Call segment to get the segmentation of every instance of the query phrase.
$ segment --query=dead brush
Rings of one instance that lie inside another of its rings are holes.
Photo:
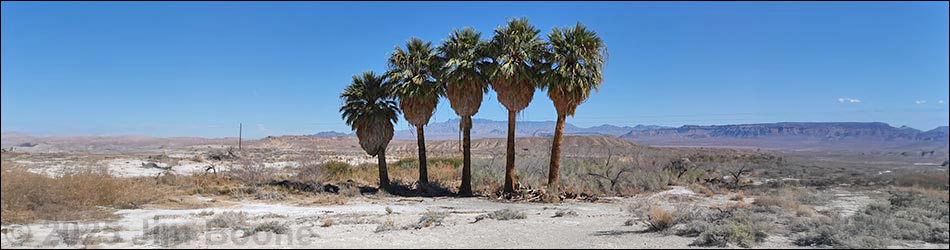
[[[0,199],[2,203],[2,223],[27,223],[39,220],[76,220],[103,219],[114,216],[108,208],[123,209],[135,208],[170,195],[168,189],[158,185],[149,178],[119,178],[111,176],[106,168],[88,168],[69,171],[60,176],[54,177],[33,173],[22,168],[6,164],[2,166],[3,173],[0,177],[0,192],[4,193]]]

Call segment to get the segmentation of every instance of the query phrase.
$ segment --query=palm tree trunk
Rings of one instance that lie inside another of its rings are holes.
[[[390,189],[390,181],[388,175],[385,153],[386,149],[382,149],[378,154],[379,180],[379,186],[381,190],[385,190],[388,192]]]
[[[462,182],[459,193],[462,196],[468,197],[473,195],[471,181],[472,181],[471,170],[471,145],[470,134],[472,126],[472,120],[471,116],[465,116],[461,118],[463,133],[463,159],[462,178]]]
[[[504,193],[513,193],[515,190],[515,146],[516,112],[509,110],[508,117],[508,127],[506,159],[506,174],[504,188]]]
[[[553,141],[550,162],[550,167],[549,171],[547,200],[550,202],[558,202],[559,198],[559,174],[561,147],[563,140],[563,132],[565,124],[566,115],[559,114],[557,120]]]
[[[424,192],[427,190],[428,186],[427,162],[425,142],[424,130],[423,126],[416,126],[419,163],[419,177],[418,184],[419,190]]]

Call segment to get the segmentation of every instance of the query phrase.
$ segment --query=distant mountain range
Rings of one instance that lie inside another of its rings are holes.
[[[657,146],[752,148],[787,150],[883,151],[912,151],[917,150],[950,152],[950,129],[946,126],[927,131],[906,127],[893,127],[884,123],[839,122],[835,123],[778,123],[704,126],[689,125],[676,128],[644,125],[630,126],[604,125],[586,128],[573,125],[569,123],[565,125],[565,134],[579,136],[604,136],[622,139],[642,145]],[[159,150],[164,148],[214,143],[235,144],[238,138],[156,138],[141,136],[116,136],[110,137],[86,136],[35,137],[19,133],[2,133],[2,148],[28,149],[39,152],[62,150],[122,151],[128,148]],[[475,119],[472,133],[473,139],[496,138],[506,138],[507,122],[481,119]],[[426,139],[436,141],[456,140],[458,136],[458,118],[446,121],[431,123],[426,127]],[[555,121],[522,121],[517,124],[516,135],[520,138],[537,137],[552,137]],[[305,136],[312,138],[322,138],[352,140],[353,134],[329,131]],[[397,140],[415,140],[414,130],[400,130],[394,133]]]
[[[927,149],[946,149],[950,140],[947,126],[928,131],[922,131],[907,127],[893,127],[884,123],[770,123],[768,124],[756,124],[709,126],[684,126],[677,128],[667,128],[642,131],[632,131],[619,137],[643,144],[665,146],[716,146],[806,150],[819,150],[826,149],[863,151],[874,150]]]
[[[325,132],[321,132],[311,135],[306,135],[306,137],[319,138],[330,138],[343,137],[353,135],[350,133],[344,133],[333,131],[323,131]]]
[[[627,126],[602,125],[594,127],[584,128],[566,122],[565,127],[565,135],[593,135],[617,137],[633,131],[667,128],[662,126],[644,125],[638,125],[633,127]],[[489,138],[507,138],[507,121],[498,121],[483,119],[473,119],[473,127],[471,133],[472,139]],[[460,136],[459,125],[460,120],[456,118],[441,122],[433,122],[425,127],[425,138],[433,140],[456,139]],[[556,123],[552,121],[518,121],[516,125],[516,137],[552,137]],[[405,129],[407,130],[397,130],[394,135],[395,139],[412,140],[416,139],[415,130]],[[352,136],[352,133],[344,133],[333,131],[327,131],[307,136],[317,138],[331,138],[343,136]]]
[[[594,127],[584,128],[566,122],[565,127],[565,134],[570,135],[590,135],[611,136],[616,137],[634,131],[665,128],[660,126],[650,126],[640,125],[633,127],[626,126],[602,125]],[[507,121],[498,121],[483,119],[473,119],[473,125],[471,133],[472,138],[503,138],[507,137],[507,129],[508,125]],[[518,121],[516,125],[516,130],[515,135],[519,137],[552,137],[556,123],[552,121]],[[435,122],[431,123],[425,127],[425,137],[428,139],[448,139],[459,138],[459,119],[451,119],[444,122]],[[400,130],[396,132],[394,137],[398,139],[415,139],[415,130]]]
[[[856,151],[921,149],[946,151],[950,140],[948,127],[941,127],[928,131],[923,131],[907,127],[893,127],[885,123],[834,122],[820,123],[778,123],[704,126],[689,125],[676,128],[649,125],[625,126],[603,125],[585,128],[576,126],[569,123],[565,125],[565,135],[591,135],[617,137],[640,144],[658,146],[721,147],[737,147],[794,150],[851,150]],[[472,134],[472,138],[503,138],[507,136],[507,122],[481,119],[475,119]],[[516,127],[516,137],[552,137],[555,121],[519,121]],[[458,119],[452,119],[447,121],[431,123],[426,127],[426,138],[432,140],[458,139]],[[395,133],[395,139],[411,140],[415,138],[415,130],[400,130]],[[322,132],[311,137],[328,138],[353,135],[335,132]]]

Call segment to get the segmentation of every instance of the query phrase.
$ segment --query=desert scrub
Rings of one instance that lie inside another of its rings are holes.
[[[151,238],[157,243],[163,246],[173,246],[189,242],[197,238],[200,231],[195,225],[189,224],[159,224],[145,232],[145,236]]]
[[[696,246],[709,247],[727,247],[731,244],[745,248],[749,248],[765,241],[769,237],[768,232],[772,230],[772,219],[766,215],[753,213],[746,211],[738,213],[728,220],[715,222],[709,222],[704,230],[692,244]]]
[[[213,216],[205,225],[209,228],[236,228],[245,226],[247,218],[247,214],[243,212],[224,212]]]
[[[286,195],[282,193],[273,191],[259,191],[255,193],[255,199],[260,200],[269,201],[280,200],[284,200],[286,197]]]
[[[522,220],[527,218],[526,213],[510,209],[502,209],[490,214],[490,218],[496,220],[502,221],[513,220]]]
[[[426,211],[428,212],[423,213],[420,218],[418,222],[412,225],[407,227],[406,229],[410,228],[418,230],[419,229],[436,226],[441,226],[444,220],[448,215],[448,213],[444,212]]]
[[[111,176],[106,168],[86,168],[67,172],[55,177],[33,173],[19,167],[3,164],[3,173],[0,177],[0,201],[3,205],[0,218],[3,224],[17,224],[34,222],[38,220],[59,221],[107,219],[114,215],[108,208],[123,209],[135,208],[167,196],[167,190],[150,178],[119,178]]]
[[[630,206],[628,210],[634,218],[634,220],[628,220],[624,225],[631,226],[639,222],[647,227],[647,231],[652,232],[671,233],[674,226],[690,222],[702,215],[702,209],[694,206],[680,206],[670,210],[655,206],[644,206],[636,204]]]
[[[342,162],[336,162],[334,161],[325,163],[321,166],[318,167],[320,173],[319,174],[322,180],[331,181],[344,181],[353,177],[353,174],[357,171],[355,171],[354,167],[349,164]]]
[[[572,210],[560,210],[556,211],[553,217],[555,218],[566,217],[577,217],[578,215],[578,213],[576,211]]]
[[[850,217],[840,217],[836,216],[826,220],[798,222],[792,227],[793,231],[801,232],[794,242],[798,246],[817,246],[851,248],[882,248],[891,246],[895,240],[907,240],[943,244],[950,243],[950,234],[948,214],[948,204],[941,200],[914,193],[896,192],[885,202],[874,203],[868,206],[862,211]]]
[[[448,166],[452,168],[459,168],[462,164],[462,158],[427,158],[427,166],[435,166],[439,165]],[[417,169],[419,165],[418,159],[413,158],[411,159],[402,159],[391,165],[395,168]]]
[[[249,228],[244,229],[244,235],[245,237],[254,235],[261,232],[277,234],[282,235],[291,231],[288,225],[277,221],[272,221],[270,222],[266,222],[255,225]]]
[[[68,228],[66,229],[60,229],[55,231],[56,236],[62,241],[62,243],[68,246],[73,246],[78,244],[85,240],[83,239],[90,236],[86,235],[90,233],[88,230],[83,230],[79,228]]]
[[[375,230],[374,229],[374,233],[379,233],[397,230],[399,229],[395,224],[395,223],[391,218],[387,218],[383,223],[379,224]]]

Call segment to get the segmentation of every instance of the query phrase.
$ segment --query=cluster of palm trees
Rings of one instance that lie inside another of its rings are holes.
[[[606,47],[597,34],[579,23],[571,27],[554,28],[545,41],[540,37],[540,32],[525,19],[509,19],[506,24],[495,29],[493,38],[482,41],[480,33],[471,28],[457,29],[439,46],[416,38],[410,39],[404,48],[397,46],[388,61],[388,71],[380,76],[370,71],[353,77],[352,82],[341,94],[343,105],[340,110],[345,121],[355,131],[361,146],[368,154],[379,158],[379,185],[384,190],[391,188],[386,170],[385,151],[393,135],[400,111],[408,123],[416,128],[419,162],[419,190],[425,191],[428,185],[424,129],[435,111],[441,97],[446,97],[455,113],[459,116],[463,150],[462,184],[459,189],[459,196],[472,196],[471,173],[471,139],[472,117],[479,111],[483,97],[491,87],[497,94],[497,99],[508,111],[508,126],[504,193],[515,193],[515,134],[516,114],[529,106],[536,90],[546,90],[556,109],[557,119],[551,154],[548,187],[549,198],[557,199],[560,150],[566,116],[573,116],[576,110],[603,81],[602,72],[607,56]]]

